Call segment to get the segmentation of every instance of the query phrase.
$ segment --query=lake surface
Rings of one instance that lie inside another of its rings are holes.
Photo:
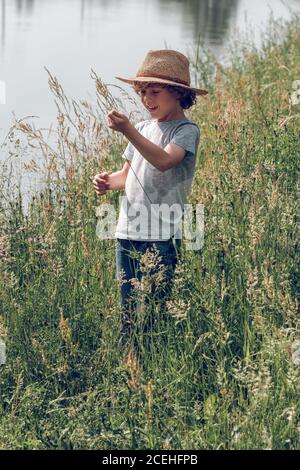
[[[57,77],[68,97],[91,101],[95,98],[94,83],[90,76],[91,67],[104,82],[124,87],[128,92],[133,94],[129,86],[115,79],[116,75],[127,77],[133,76],[148,50],[168,47],[192,55],[199,40],[214,52],[220,61],[224,63],[232,35],[245,32],[249,24],[253,31],[251,35],[259,47],[260,31],[264,31],[271,11],[274,17],[288,19],[291,11],[300,11],[300,0],[249,0],[0,0],[0,145],[12,122],[13,112],[17,119],[30,115],[37,116],[31,120],[36,126],[49,128],[51,123],[55,123],[57,110],[48,83],[48,75],[45,66]],[[0,162],[7,157],[5,149],[0,150]]]
[[[84,99],[93,93],[93,82],[90,76],[91,66],[106,83],[112,83],[127,87],[113,76],[132,76],[149,49],[170,48],[190,53],[200,37],[222,61],[230,37],[236,30],[245,31],[247,22],[254,27],[259,43],[259,29],[263,29],[272,9],[275,18],[290,18],[289,8],[300,11],[300,0],[289,0],[283,4],[281,0],[130,0],[0,0],[0,80],[6,84],[6,104],[0,104],[0,128],[2,133],[7,130],[12,118],[12,111],[19,117],[30,115],[40,116],[35,121],[37,125],[48,126],[55,118],[56,109],[48,84],[48,75],[44,69],[45,65],[60,81],[68,96]]]

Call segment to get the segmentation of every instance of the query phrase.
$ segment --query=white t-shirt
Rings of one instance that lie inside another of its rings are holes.
[[[125,186],[125,195],[121,197],[120,210],[115,237],[123,239],[157,241],[170,239],[173,235],[177,238],[181,238],[181,226],[184,206],[187,202],[187,198],[190,193],[195,169],[195,162],[197,150],[200,140],[200,130],[197,124],[188,119],[156,122],[155,120],[148,120],[138,123],[135,127],[142,135],[160,147],[165,148],[170,142],[178,145],[186,150],[186,154],[179,164],[164,172],[157,169],[143,157],[133,145],[129,142],[122,157],[130,162],[131,166],[128,173]]]

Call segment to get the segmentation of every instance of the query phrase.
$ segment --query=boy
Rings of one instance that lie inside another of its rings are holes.
[[[141,98],[142,103],[150,114],[152,119],[141,122],[134,127],[125,115],[113,110],[108,115],[108,124],[111,129],[123,133],[129,142],[122,157],[126,160],[122,170],[111,174],[106,172],[96,175],[93,181],[97,195],[103,194],[109,189],[125,189],[126,196],[122,199],[118,223],[115,235],[116,241],[116,268],[118,281],[124,276],[121,283],[121,339],[126,341],[135,321],[136,304],[131,294],[133,287],[130,280],[135,278],[142,279],[139,261],[134,254],[146,254],[156,249],[166,270],[166,290],[157,297],[163,307],[170,297],[175,268],[177,263],[181,245],[181,232],[179,227],[182,218],[184,205],[191,188],[195,165],[195,159],[200,138],[200,131],[197,125],[185,117],[184,110],[195,104],[196,95],[205,95],[207,91],[190,87],[189,60],[180,52],[166,49],[149,51],[134,78],[126,79],[120,77],[116,78],[132,85]],[[156,286],[151,294],[156,294]],[[143,331],[150,329],[148,324]],[[149,318],[150,323],[156,319]]]

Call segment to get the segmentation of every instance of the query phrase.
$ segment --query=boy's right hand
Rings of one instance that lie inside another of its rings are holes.
[[[102,195],[106,193],[106,192],[109,188],[109,181],[108,183],[109,178],[109,174],[106,172],[101,173],[96,175],[95,176],[93,180],[94,189],[95,189],[97,195]]]

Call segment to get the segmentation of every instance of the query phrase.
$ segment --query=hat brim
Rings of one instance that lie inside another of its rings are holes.
[[[152,77],[136,77],[127,79],[119,77],[114,77],[117,79],[129,84],[133,84],[136,82],[150,82],[168,84],[180,87],[194,91],[196,94],[200,95],[204,95],[209,94],[207,90],[195,88],[185,85],[172,81],[169,80]]]

